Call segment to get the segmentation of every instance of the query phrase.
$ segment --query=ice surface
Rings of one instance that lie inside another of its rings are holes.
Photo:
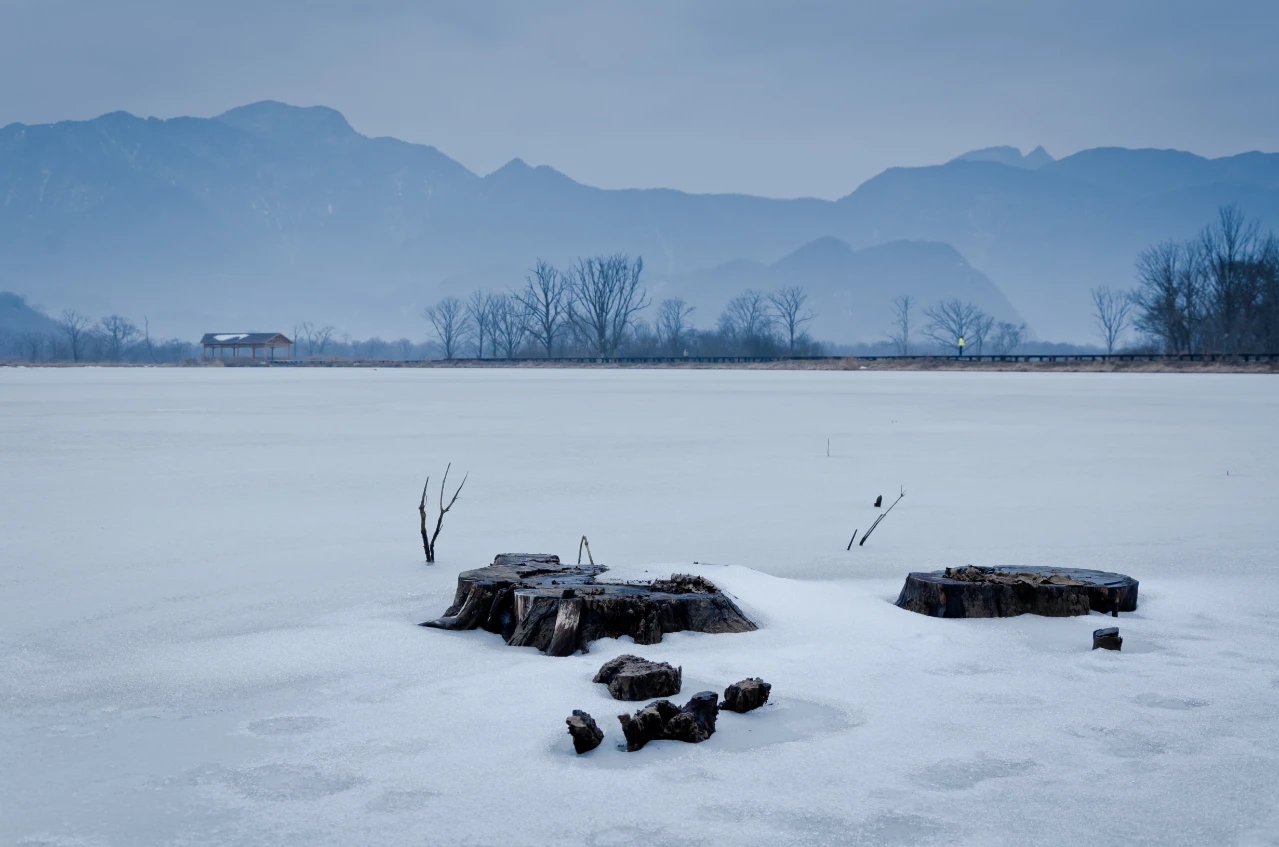
[[[648,371],[0,369],[0,844],[113,845],[874,844],[1263,845],[1279,840],[1279,604],[1274,582],[1279,541],[1279,381],[1263,376]],[[674,634],[652,648],[601,640],[587,656],[553,659],[482,632],[449,633],[413,626],[447,607],[458,574],[508,550],[573,553],[581,533],[621,578],[701,572],[732,593],[763,628],[745,635]],[[1091,651],[1091,632],[1111,618],[935,621],[891,606],[906,571],[964,564],[1053,564],[1120,571],[1141,579],[1140,611],[1120,618],[1123,652]],[[722,713],[717,734],[701,746],[662,741],[625,755],[615,716],[628,708],[589,680],[602,662],[626,651],[683,666],[686,696],[755,675],[774,684],[769,705],[746,715]],[[423,565],[415,511],[423,477],[448,463],[471,477],[440,538],[438,566]],[[591,711],[607,734],[600,749],[575,757],[563,720],[575,707]],[[902,485],[907,497],[863,548],[844,549],[853,530],[869,527],[877,493],[889,502]]]

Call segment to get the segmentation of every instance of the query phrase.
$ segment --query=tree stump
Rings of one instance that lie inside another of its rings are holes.
[[[572,737],[575,750],[578,754],[582,754],[598,747],[604,737],[604,733],[598,726],[590,714],[580,710],[573,710],[572,714],[566,721],[569,733]]]
[[[501,635],[511,646],[532,646],[549,655],[566,656],[600,638],[630,635],[638,645],[659,643],[664,633],[688,630],[711,633],[749,632],[758,629],[731,600],[705,578],[678,574],[647,584],[598,583],[595,578],[608,569],[601,565],[561,565],[557,556],[536,554],[502,554],[488,567],[460,573],[453,603],[439,619],[423,622],[422,626],[453,630],[483,629]]]
[[[1139,582],[1125,575],[1092,570],[1048,567],[966,567],[938,571],[910,573],[895,604],[899,607],[925,615],[950,618],[975,618],[1015,616],[1028,613],[1049,616],[1085,615],[1092,611],[1114,614],[1136,610]]]
[[[749,678],[730,685],[725,691],[721,708],[740,713],[744,713],[758,708],[766,703],[771,691],[771,685],[759,678]]]
[[[627,653],[604,664],[594,677],[593,682],[606,684],[614,699],[625,701],[638,701],[678,695],[682,684],[682,670],[667,663],[656,663]]]
[[[626,741],[627,752],[636,752],[652,740],[677,740],[689,743],[698,743],[707,739],[715,732],[715,725],[718,712],[718,696],[713,692],[707,691],[695,694],[684,707],[678,707],[666,700],[660,700],[636,712],[634,716],[624,714],[618,716]]]

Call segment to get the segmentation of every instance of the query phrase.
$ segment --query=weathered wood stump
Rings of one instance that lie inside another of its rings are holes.
[[[718,697],[715,692],[706,691],[695,694],[683,708],[679,707],[666,700],[660,700],[636,712],[634,716],[624,714],[618,716],[626,741],[627,752],[636,752],[652,740],[677,740],[689,743],[698,743],[707,739],[715,732],[715,725],[718,712]]]
[[[606,684],[614,699],[625,701],[635,701],[648,700],[659,697],[669,697],[679,694],[682,683],[682,670],[667,663],[656,663],[627,653],[604,664],[594,677],[593,682]]]
[[[1105,649],[1109,650],[1120,651],[1122,647],[1122,638],[1117,627],[1111,627],[1095,630],[1093,633],[1093,649]]]
[[[1115,614],[1121,611],[1131,612],[1137,608],[1138,582],[1127,575],[1092,570],[1048,567],[967,567],[939,571],[909,573],[896,603],[899,607],[929,616],[953,618],[1007,617],[1029,613],[1047,616],[1086,615],[1092,610]]]
[[[573,710],[572,715],[566,719],[568,731],[572,738],[575,750],[579,755],[596,748],[602,742],[604,734],[590,714],[580,710]]]
[[[744,713],[758,708],[766,703],[771,691],[771,685],[759,678],[749,678],[730,685],[725,691],[721,708],[740,713]]]
[[[600,638],[630,635],[638,645],[660,643],[663,634],[685,630],[712,633],[746,632],[758,629],[729,598],[703,577],[680,575],[646,584],[599,583],[594,578],[608,569],[601,565],[561,565],[557,556],[534,554],[502,554],[488,567],[460,573],[453,603],[439,619],[423,622],[422,626],[454,630],[483,629],[501,635],[511,646],[532,646],[550,655],[567,656]]]

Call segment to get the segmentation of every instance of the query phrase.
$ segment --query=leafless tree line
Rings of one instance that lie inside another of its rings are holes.
[[[613,356],[625,353],[636,355],[772,355],[813,351],[816,347],[805,331],[814,316],[807,307],[808,297],[801,287],[791,287],[767,294],[750,289],[729,302],[714,331],[699,331],[693,324],[694,308],[678,297],[660,301],[651,324],[641,316],[653,304],[642,281],[643,261],[620,254],[579,259],[566,271],[539,259],[529,271],[521,288],[502,294],[475,292],[465,300],[448,296],[423,310],[434,339],[445,359],[466,355],[511,358],[527,353],[549,358],[563,355]]]
[[[1157,348],[1167,353],[1230,352],[1279,352],[1279,239],[1271,232],[1263,233],[1258,223],[1247,219],[1236,206],[1219,208],[1217,219],[1192,240],[1163,242],[1144,251],[1137,260],[1137,285],[1130,293],[1112,293],[1108,299],[1100,299],[1094,291],[1095,315],[1103,335],[1116,325],[1125,330],[1130,324]],[[1127,299],[1126,312],[1114,304],[1116,297]]]
[[[955,298],[936,302],[920,310],[925,321],[917,334],[914,312],[918,302],[912,295],[901,295],[892,300],[893,322],[887,337],[899,355],[910,355],[924,348],[930,351],[1006,355],[1016,352],[1026,341],[1027,325],[997,320],[972,303]]]
[[[142,327],[119,315],[110,315],[96,321],[78,311],[67,309],[62,312],[48,331],[32,330],[0,333],[0,357],[35,363],[65,361],[76,363],[91,362],[176,363],[198,356],[195,345],[177,339],[155,340],[149,330],[149,322],[145,317]]]

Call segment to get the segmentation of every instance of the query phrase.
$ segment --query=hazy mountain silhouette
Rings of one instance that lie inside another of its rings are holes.
[[[1037,169],[1056,160],[1040,145],[1027,154],[1023,155],[1018,148],[1009,146],[998,146],[971,151],[958,157],[954,161],[983,161],[1000,163],[1008,166],[1029,169]]]
[[[26,333],[49,335],[56,331],[56,322],[42,311],[28,304],[23,296],[8,291],[0,291],[0,333],[17,336]]]
[[[682,296],[697,309],[693,317],[695,325],[711,328],[727,301],[749,287],[766,292],[793,285],[803,286],[810,296],[810,306],[816,317],[809,329],[815,338],[883,340],[892,321],[892,298],[911,294],[916,300],[914,315],[916,330],[923,329],[922,307],[939,300],[955,297],[975,303],[1000,320],[1023,322],[1016,309],[986,275],[971,266],[952,246],[936,242],[898,241],[857,250],[839,239],[827,236],[809,243],[769,265],[742,259],[670,279],[655,292],[655,297]]]
[[[287,329],[299,319],[333,323],[354,334],[423,334],[420,308],[445,292],[518,285],[535,257],[566,264],[579,254],[620,251],[645,256],[648,279],[669,289],[676,279],[697,285],[698,271],[738,259],[767,265],[828,234],[858,249],[903,240],[944,242],[991,277],[1042,338],[1083,339],[1088,333],[1087,289],[1100,283],[1126,285],[1137,253],[1154,241],[1193,234],[1226,201],[1268,221],[1279,221],[1279,155],[1258,153],[1213,160],[1173,151],[1098,149],[1062,158],[981,151],[937,167],[888,169],[839,201],[769,199],[736,195],[693,195],[671,190],[603,190],[579,184],[558,171],[514,161],[486,176],[478,176],[433,147],[359,135],[337,111],[264,102],[231,110],[215,118],[144,119],[117,112],[92,120],[0,128],[0,272],[13,288],[56,309],[70,306],[92,314],[149,315],[158,331],[196,334],[208,328]]]

